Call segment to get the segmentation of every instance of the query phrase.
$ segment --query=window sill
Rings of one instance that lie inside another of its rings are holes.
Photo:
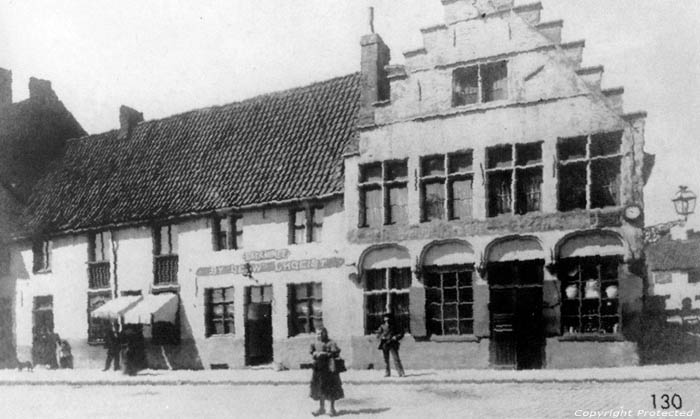
[[[292,340],[303,340],[316,339],[316,334],[314,333],[301,333],[291,336],[290,337],[289,335],[287,339]]]
[[[52,270],[50,269],[46,269],[42,270],[38,270],[33,272],[34,275],[43,275],[52,273]]]
[[[226,334],[214,334],[207,336],[204,337],[207,339],[214,339],[235,338],[237,334],[233,333],[228,333]]]
[[[151,293],[155,294],[158,293],[163,292],[174,291],[176,292],[180,290],[180,285],[177,283],[171,283],[167,284],[163,284],[155,285],[155,284],[151,286]]]
[[[625,341],[625,338],[620,334],[598,335],[600,334],[582,334],[578,335],[568,334],[563,336],[558,337],[558,340],[564,342],[584,342],[588,341],[593,342],[618,342]]]
[[[479,342],[480,340],[479,338],[473,335],[432,335],[429,340],[433,342]]]
[[[88,292],[94,293],[98,293],[111,292],[113,288],[109,287],[104,287],[106,288],[88,288]]]

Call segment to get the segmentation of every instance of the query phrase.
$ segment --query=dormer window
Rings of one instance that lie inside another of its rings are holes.
[[[508,95],[507,88],[507,61],[500,61],[494,63],[482,64],[458,68],[453,71],[453,87],[452,106],[461,106],[507,99]]]

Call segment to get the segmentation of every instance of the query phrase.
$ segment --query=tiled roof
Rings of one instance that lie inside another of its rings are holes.
[[[649,269],[653,271],[676,271],[696,269],[700,268],[700,239],[682,240],[677,240],[663,239],[655,243],[648,245],[645,250],[647,262]]]
[[[261,96],[236,103],[198,110],[138,124],[127,138],[120,139],[117,130],[69,141],[65,155],[54,170],[35,189],[25,213],[25,234],[69,231],[197,213],[224,208],[233,208],[332,195],[343,192],[343,152],[356,134],[356,122],[359,105],[359,74],[356,73],[303,87]]]

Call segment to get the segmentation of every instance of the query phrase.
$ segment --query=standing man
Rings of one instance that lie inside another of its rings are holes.
[[[118,327],[116,323],[112,322],[110,330],[107,333],[105,337],[105,347],[107,350],[107,357],[103,371],[108,371],[113,360],[113,366],[115,371],[118,371],[120,368],[120,356],[121,346],[120,337],[118,331]]]
[[[383,317],[383,323],[376,332],[377,337],[380,342],[378,347],[383,353],[385,364],[385,377],[390,377],[390,354],[394,361],[395,368],[400,378],[405,376],[399,354],[400,340],[404,337],[404,332],[397,327],[391,315],[387,313]]]

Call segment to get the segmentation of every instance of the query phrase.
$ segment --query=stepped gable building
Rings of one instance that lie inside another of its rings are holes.
[[[63,153],[66,139],[84,135],[84,131],[54,92],[49,81],[33,78],[29,80],[29,98],[13,103],[12,76],[11,70],[0,69],[0,155],[0,366],[13,366],[15,361],[13,327],[14,278],[10,278],[10,263],[8,247],[13,233],[19,228],[18,222],[23,207],[35,183],[49,170],[49,166]]]
[[[101,338],[110,320],[118,320],[132,335],[144,338],[146,364],[153,368],[231,368],[275,362],[294,369],[309,364],[308,348],[320,326],[327,327],[353,369],[382,363],[373,333],[384,313],[391,312],[406,331],[401,351],[408,368],[547,368],[638,364],[637,343],[643,291],[642,247],[643,185],[651,167],[644,151],[644,113],[626,114],[622,112],[622,89],[601,89],[602,67],[581,68],[583,41],[561,43],[562,22],[540,22],[541,4],[513,7],[512,1],[443,0],[445,23],[423,29],[424,47],[404,53],[405,65],[391,65],[390,50],[376,33],[362,37],[360,73],[240,102],[144,122],[141,113],[122,107],[119,130],[70,140],[63,158],[32,194],[13,253],[15,335],[19,354],[44,364],[43,336],[49,331],[58,332],[72,344],[76,367],[97,368],[104,360]]]

